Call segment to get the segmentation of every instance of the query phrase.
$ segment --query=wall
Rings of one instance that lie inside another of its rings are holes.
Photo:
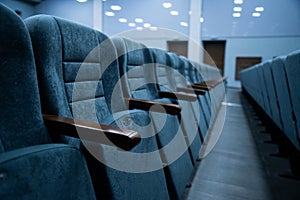
[[[35,13],[38,14],[46,14],[53,15],[73,21],[92,27],[93,27],[93,1],[88,1],[84,3],[80,3],[74,0],[46,0],[36,6],[35,7]]]
[[[34,6],[31,5],[27,3],[19,2],[21,1],[7,0],[0,0],[1,4],[2,3],[13,10],[20,10],[22,12],[22,16],[20,16],[24,19],[35,14],[35,10]]]
[[[227,38],[225,57],[225,74],[228,78],[228,85],[234,87],[240,87],[240,81],[234,81],[235,73],[236,57],[243,56],[249,57],[253,56],[262,57],[262,61],[265,61],[271,59],[276,56],[285,55],[295,50],[300,49],[300,36],[298,37],[261,37],[257,38],[253,37],[253,38],[249,37],[245,38]]]

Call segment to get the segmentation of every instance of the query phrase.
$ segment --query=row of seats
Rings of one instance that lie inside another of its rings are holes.
[[[28,18],[23,21],[11,10],[0,3],[0,19],[7,19],[0,24],[0,60],[1,66],[0,89],[2,97],[0,103],[1,112],[0,119],[0,195],[1,199],[118,199],[179,199],[192,179],[192,175],[199,158],[199,153],[216,118],[225,94],[223,79],[216,68],[197,63],[192,63],[188,59],[160,49],[149,48],[142,44],[125,38],[110,38],[98,31],[54,16],[39,15]]]
[[[300,140],[300,96],[299,92],[300,90],[299,86],[300,66],[300,51],[298,50],[291,53],[286,56],[282,56],[269,60],[246,69],[240,72],[240,75],[243,88],[254,100],[259,106],[265,112],[267,116],[284,135],[288,140],[288,142],[279,141],[280,146],[287,150],[283,150],[290,156],[292,170],[295,175],[299,176],[299,164]]]

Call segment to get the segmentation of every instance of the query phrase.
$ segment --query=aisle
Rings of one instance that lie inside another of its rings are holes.
[[[250,127],[242,106],[240,98],[241,92],[237,89],[228,89],[227,94],[227,101],[226,118],[223,130],[220,138],[214,149],[206,158],[202,160],[197,171],[197,173],[193,181],[192,186],[189,190],[186,199],[194,200],[197,199],[227,199],[239,199],[264,200],[273,199],[265,170],[256,147]]]

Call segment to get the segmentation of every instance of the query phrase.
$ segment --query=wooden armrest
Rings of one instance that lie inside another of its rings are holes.
[[[161,98],[168,98],[181,100],[188,101],[195,101],[197,100],[197,96],[193,94],[189,94],[181,92],[172,92],[164,91],[160,91],[159,94]]]
[[[201,95],[205,95],[206,91],[202,89],[190,88],[178,87],[177,89],[179,92],[183,92],[192,94]]]
[[[139,109],[147,111],[153,106],[162,106],[167,114],[176,115],[180,114],[181,110],[181,108],[179,105],[162,103],[160,102],[156,102],[152,101],[144,100],[129,98],[125,98],[125,100],[127,103],[129,107],[129,109]],[[153,111],[158,112],[163,112],[163,111],[159,109],[155,109],[155,107],[152,107]]]
[[[64,117],[52,115],[45,115],[44,113],[43,118],[46,126],[49,133],[53,135],[63,135],[99,143],[113,146],[114,145],[120,148],[125,150],[129,150],[136,146],[141,140],[139,133],[135,132],[135,131],[123,129],[116,127],[88,122],[79,120],[75,120],[71,118]],[[81,132],[79,137],[78,132]]]
[[[186,87],[190,88],[203,90],[208,91],[212,89],[212,87],[207,85],[189,85]]]
[[[192,86],[207,86],[211,88],[213,88],[217,86],[219,84],[227,80],[227,77],[220,77],[220,78],[212,80],[203,81],[203,82],[196,83]]]

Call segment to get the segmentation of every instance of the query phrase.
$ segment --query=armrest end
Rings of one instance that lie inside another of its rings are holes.
[[[63,135],[76,138],[93,142],[97,142],[102,144],[111,145],[111,146],[115,145],[120,148],[126,150],[130,150],[139,143],[141,139],[139,133],[135,132],[135,131],[123,129],[116,127],[99,124],[92,123],[88,122],[59,116],[51,115],[45,115],[44,113],[43,118],[47,128],[48,132],[53,135]],[[78,133],[78,132],[80,132],[80,137]]]
[[[149,111],[151,107],[154,109],[153,110],[153,111],[158,112],[163,112],[163,110],[159,109],[155,109],[155,107],[153,107],[151,106],[156,106],[162,107],[166,110],[165,111],[167,114],[176,115],[180,114],[181,110],[181,107],[178,105],[172,104],[168,104],[159,102],[144,100],[129,98],[125,98],[125,100],[127,103],[129,107],[129,109],[139,109],[147,111]]]

